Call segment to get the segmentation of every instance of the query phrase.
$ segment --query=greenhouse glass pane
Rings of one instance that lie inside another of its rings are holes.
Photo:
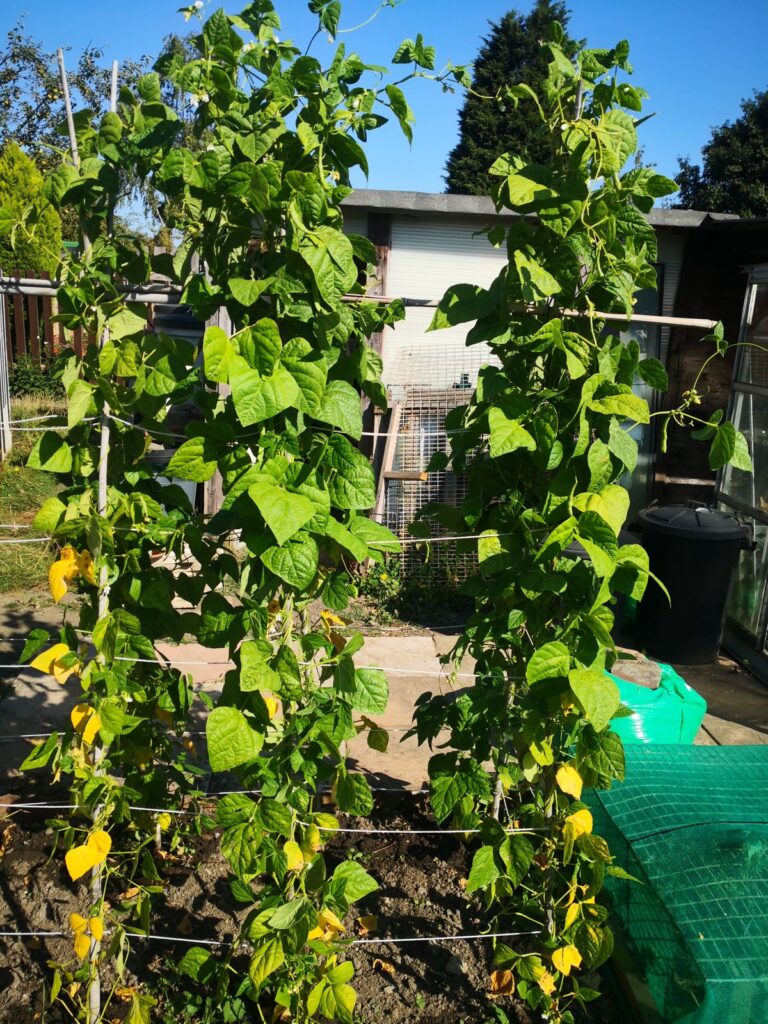
[[[757,637],[761,631],[761,615],[763,608],[763,594],[768,574],[768,526],[754,521],[753,526],[756,551],[741,551],[737,570],[732,581],[727,611],[728,617],[740,626],[753,637]]]
[[[759,282],[754,285],[756,293],[753,313],[747,335],[747,341],[755,345],[765,346],[765,350],[745,346],[741,351],[741,356],[737,369],[736,382],[768,387],[768,282]]]
[[[744,433],[753,460],[754,474],[729,466],[724,471],[722,484],[720,489],[722,494],[731,497],[748,506],[768,513],[768,395],[745,393],[736,394],[733,412],[733,421],[737,429]]]

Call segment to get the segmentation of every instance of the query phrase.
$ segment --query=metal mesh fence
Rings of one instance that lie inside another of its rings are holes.
[[[451,338],[438,341],[423,341],[399,348],[388,375],[390,404],[398,403],[400,408],[398,435],[391,470],[398,472],[425,472],[432,456],[437,452],[449,452],[449,440],[445,428],[445,417],[452,410],[468,402],[482,366],[498,363],[485,343],[467,348],[462,339]],[[467,482],[465,474],[456,474],[449,469],[433,472],[424,480],[389,479],[386,483],[384,522],[398,537],[408,538],[410,525],[426,503],[436,502],[457,506],[467,495]],[[432,545],[406,545],[401,557],[403,573],[409,576],[418,574],[431,582],[459,583],[472,572],[476,563],[474,555],[462,552],[460,544],[444,542]],[[437,524],[432,524],[432,535],[437,536],[446,533]]]

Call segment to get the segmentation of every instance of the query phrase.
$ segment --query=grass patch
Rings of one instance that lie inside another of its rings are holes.
[[[60,486],[54,475],[27,468],[26,459],[40,433],[20,430],[13,432],[11,453],[6,461],[0,465],[0,524],[12,524],[30,526],[37,511],[44,501],[58,492]],[[21,592],[36,597],[47,590],[47,573],[52,557],[49,544],[2,544],[0,562],[0,595]],[[42,396],[29,396],[12,400],[12,418],[16,420],[51,414],[66,414],[65,404]],[[30,530],[12,530],[0,528],[0,539],[21,538],[30,536]],[[21,425],[33,427],[34,423]]]

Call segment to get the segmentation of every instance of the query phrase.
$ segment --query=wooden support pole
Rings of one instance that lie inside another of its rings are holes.
[[[111,423],[109,404],[104,400],[100,421],[100,437],[98,471],[97,510],[100,518],[106,518],[108,509],[108,467]],[[96,938],[92,938],[90,944],[91,976],[88,997],[88,1024],[98,1024],[101,1019],[101,987],[98,966],[98,960],[101,944]],[[109,612],[108,570],[103,564],[99,573],[98,619],[102,620]],[[102,864],[98,864],[91,871],[91,894],[94,904],[101,904],[103,897]],[[118,64],[114,60],[112,67],[110,98],[110,112],[116,112]],[[99,772],[98,765],[105,752],[97,747],[94,751],[95,770]],[[109,330],[105,328],[99,340],[99,349],[109,340]],[[109,209],[107,230],[110,235],[113,229],[113,208]],[[101,808],[97,806],[94,816],[94,822],[98,818]]]
[[[386,474],[392,471],[395,456],[402,413],[402,408],[400,402],[393,402],[391,410],[390,422],[387,430],[387,438],[382,459],[381,469],[378,482],[376,503],[374,513],[375,521],[381,521],[386,506]]]
[[[414,481],[419,482],[426,482],[429,475],[426,471],[395,471],[389,470],[382,473],[384,480]]]

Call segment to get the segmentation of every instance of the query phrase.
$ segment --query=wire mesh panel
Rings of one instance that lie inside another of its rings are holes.
[[[606,793],[590,795],[596,831],[608,841],[617,864],[640,881],[635,883],[607,876],[606,885],[617,918],[664,1021],[692,1024],[751,1024],[766,1019],[765,1008],[768,997],[768,746],[710,747],[648,745],[627,747],[627,780]]]
[[[449,451],[449,440],[445,426],[445,417],[452,410],[468,401],[483,365],[498,364],[485,343],[467,348],[462,337],[444,338],[400,346],[388,372],[390,403],[399,403],[401,412],[396,446],[391,471],[403,473],[425,472],[434,453]],[[466,476],[448,470],[429,473],[427,480],[390,479],[386,481],[385,524],[401,538],[409,538],[409,528],[425,504],[435,502],[456,506],[462,502],[467,492]],[[474,555],[462,550],[467,544],[444,542],[432,545],[405,545],[402,557],[402,568],[406,574],[420,573],[433,582],[458,583],[472,572],[476,563]],[[435,536],[445,533],[434,523],[431,531]]]

